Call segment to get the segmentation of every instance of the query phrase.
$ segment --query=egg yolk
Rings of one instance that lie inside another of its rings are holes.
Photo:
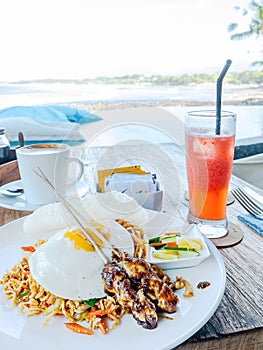
[[[64,234],[64,237],[69,239],[74,242],[74,246],[76,249],[83,250],[88,252],[92,252],[96,250],[94,248],[82,235],[81,230],[77,229],[76,230],[68,231]]]

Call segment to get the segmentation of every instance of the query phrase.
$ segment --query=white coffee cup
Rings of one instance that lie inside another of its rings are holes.
[[[56,190],[61,196],[65,197],[68,189],[76,184],[82,176],[84,172],[84,165],[79,159],[70,157],[70,147],[65,144],[37,144],[18,148],[16,151],[19,170],[24,190],[26,201],[35,204],[43,205],[57,201],[56,193],[51,189],[49,185],[38,176],[36,173],[39,167],[45,174],[54,186]],[[74,176],[70,178],[71,163],[75,163],[74,168]]]

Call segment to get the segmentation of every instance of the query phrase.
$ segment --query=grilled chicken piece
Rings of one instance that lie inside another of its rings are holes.
[[[162,310],[166,312],[171,313],[175,312],[178,301],[178,299],[171,288],[162,280],[148,262],[142,259],[134,258],[130,257],[125,251],[122,255],[122,260],[123,266],[129,277],[134,285],[138,288],[142,288],[147,296],[156,303],[158,307]]]
[[[158,319],[157,317],[155,305],[145,296],[143,289],[139,289],[136,295],[132,308],[132,312],[133,316],[137,321],[137,323],[148,329],[152,329],[156,328]]]
[[[105,289],[107,292],[115,294],[120,305],[131,312],[134,318],[138,324],[145,328],[149,329],[153,329],[157,327],[158,317],[156,311],[155,305],[145,296],[143,290],[136,291],[132,286],[127,274],[126,274],[125,270],[116,264],[106,264],[102,271],[102,279]]]
[[[149,274],[142,278],[142,282],[143,288],[146,292],[146,295],[152,300],[153,300],[160,309],[169,313],[172,313],[176,311],[176,307],[179,300],[170,287],[157,276],[152,274]]]
[[[124,269],[120,268],[117,264],[110,264],[110,263],[105,265],[102,271],[102,277],[105,290],[109,292],[110,293],[114,294],[120,290],[120,286],[123,280],[127,278],[127,274]]]
[[[121,254],[121,259],[123,266],[124,269],[131,280],[136,289],[138,289],[142,288],[142,278],[146,276],[150,271],[151,273],[151,267],[149,263],[142,259],[134,258],[133,258],[123,251]]]
[[[144,260],[142,260],[141,263],[145,267],[141,266],[139,268],[137,263],[136,266],[133,266],[134,269],[139,269],[141,272],[145,270],[146,269],[150,269],[155,272],[160,279],[168,284],[170,284],[170,278],[161,268],[154,264],[150,264],[148,263]],[[112,247],[112,261],[118,263],[120,263],[122,260],[123,255],[121,251],[119,251],[116,247]],[[133,271],[133,274],[136,274],[136,271]],[[125,255],[128,257],[128,254]]]
[[[128,278],[125,278],[120,285],[120,288],[117,294],[117,299],[118,301],[122,306],[130,311],[132,310],[135,298],[136,298],[136,292],[131,286],[131,284]]]

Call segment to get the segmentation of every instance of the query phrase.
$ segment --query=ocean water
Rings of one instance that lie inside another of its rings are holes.
[[[115,84],[117,85],[97,84],[63,84],[59,83],[49,84],[43,84],[31,83],[29,84],[0,84],[0,108],[3,108],[16,105],[29,105],[44,104],[78,102],[88,102],[92,103],[101,102],[125,102],[162,101],[176,100],[183,101],[198,101],[200,102],[215,101],[216,97],[215,85],[210,84],[183,86],[170,86],[134,85]],[[252,96],[263,97],[263,87],[235,86],[226,84],[223,89],[223,100],[235,100],[246,99]]]
[[[215,101],[215,86],[211,84],[186,86],[168,86],[134,85],[73,84],[63,84],[59,83],[47,84],[29,83],[31,84],[0,84],[0,109],[12,106],[27,105],[39,105],[61,103],[62,104],[86,102],[89,103],[95,103],[102,102],[106,103],[119,102],[123,103],[128,102],[167,102],[176,100],[181,101],[192,101],[200,102]],[[248,106],[238,106],[233,104],[233,106],[228,105],[225,109],[233,111],[237,113],[237,138],[241,139],[249,137],[256,137],[263,136],[263,106],[258,105]],[[222,102],[248,99],[252,97],[263,98],[263,87],[236,86],[225,84],[223,88]],[[197,107],[182,107],[186,110],[195,108],[202,109],[202,105]],[[168,111],[173,112],[173,107],[167,107]],[[211,107],[203,106],[206,109]]]

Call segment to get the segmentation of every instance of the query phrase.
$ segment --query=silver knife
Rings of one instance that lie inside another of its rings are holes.
[[[259,203],[263,205],[263,196],[259,194],[250,188],[245,186],[243,187],[242,188],[246,194]]]

